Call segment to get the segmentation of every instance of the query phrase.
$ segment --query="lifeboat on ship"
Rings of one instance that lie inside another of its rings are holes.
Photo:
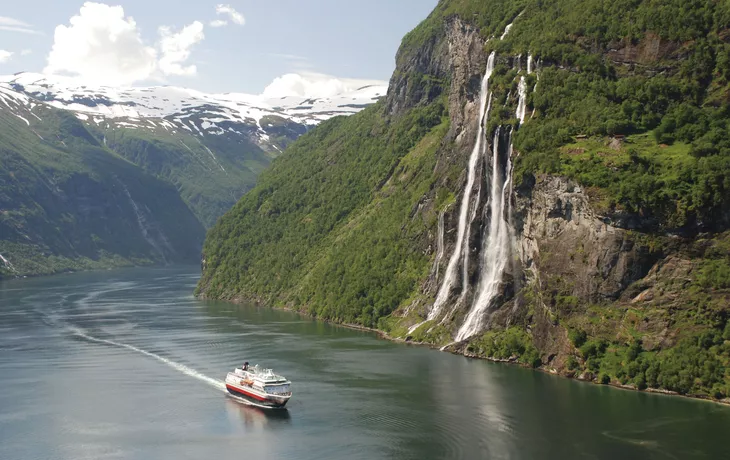
[[[291,382],[284,377],[276,374],[270,369],[261,368],[257,365],[252,367],[245,365],[227,374],[225,381],[227,391],[232,395],[255,405],[268,408],[284,408],[291,396]]]

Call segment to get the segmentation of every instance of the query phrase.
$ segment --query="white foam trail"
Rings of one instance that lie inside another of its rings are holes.
[[[125,343],[117,342],[110,340],[102,339],[91,336],[76,328],[72,328],[74,334],[88,341],[105,344],[130,350],[155,359],[181,372],[186,375],[193,377],[221,390],[226,391],[226,387],[223,381],[209,377],[191,368],[156,354]]]
[[[459,262],[461,258],[466,230],[468,213],[471,202],[471,193],[475,180],[477,164],[481,150],[486,122],[487,113],[487,101],[489,93],[489,79],[494,69],[495,52],[492,52],[488,58],[487,67],[480,87],[480,109],[476,142],[468,162],[468,178],[461,204],[456,245],[448,264],[446,274],[435,301],[428,315],[428,320],[432,320],[440,315],[444,305],[456,280]]]

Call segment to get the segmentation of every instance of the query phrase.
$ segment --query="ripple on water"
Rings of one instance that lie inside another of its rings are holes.
[[[141,270],[128,275],[110,274],[108,284],[100,273],[28,281],[26,293],[5,291],[0,316],[0,452],[2,460],[110,458],[222,458],[234,457],[315,459],[428,458],[643,458],[702,458],[701,451],[709,446],[720,454],[703,458],[722,458],[726,445],[712,441],[725,438],[721,427],[730,425],[730,418],[705,409],[707,405],[666,398],[634,408],[638,398],[610,393],[626,403],[611,410],[594,399],[577,399],[569,384],[540,385],[534,375],[413,347],[405,347],[374,339],[372,334],[340,329],[277,311],[197,302],[185,290],[195,277],[186,273],[158,276],[160,272]],[[272,368],[292,379],[294,395],[285,419],[274,418],[229,399],[220,378],[243,359]],[[679,413],[697,417],[680,423]],[[672,421],[674,425],[651,425],[651,421]],[[581,420],[564,426],[564,419]],[[548,448],[559,446],[559,456]],[[136,280],[124,284],[124,275]],[[589,395],[593,387],[580,387]],[[561,387],[567,394],[555,397]]]

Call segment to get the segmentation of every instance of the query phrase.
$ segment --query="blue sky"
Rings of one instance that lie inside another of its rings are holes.
[[[230,92],[261,93],[276,77],[295,72],[307,80],[331,77],[373,80],[388,80],[394,68],[394,57],[403,35],[417,25],[435,6],[438,0],[372,0],[368,1],[336,0],[230,0],[222,6],[218,1],[128,0],[92,3],[72,0],[25,0],[21,2],[5,2],[0,8],[0,74],[28,71],[78,76],[92,83],[114,86],[160,84],[184,86],[208,92]]]

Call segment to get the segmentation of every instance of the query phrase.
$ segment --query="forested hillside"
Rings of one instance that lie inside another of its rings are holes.
[[[26,100],[3,92],[2,101],[7,108],[0,111],[0,253],[0,275],[10,276],[57,273],[62,271],[157,263],[196,263],[199,259],[199,248],[204,236],[204,228],[170,183],[157,179],[104,147],[72,113],[37,105],[34,111],[24,108]]]
[[[380,328],[394,337],[434,344],[461,353],[515,361],[591,381],[719,398],[730,397],[730,106],[730,3],[718,1],[505,1],[442,0],[430,17],[403,39],[386,101],[347,120],[331,120],[301,138],[261,176],[261,181],[211,231],[204,246],[204,272],[197,293],[207,297],[244,301],[255,300],[302,310],[322,318]],[[496,262],[492,253],[494,219],[505,219],[508,249],[486,304],[480,305],[486,274]],[[505,189],[504,211],[493,201],[495,180]],[[477,325],[479,334],[464,334],[466,324]],[[480,97],[487,111],[479,118]]]

